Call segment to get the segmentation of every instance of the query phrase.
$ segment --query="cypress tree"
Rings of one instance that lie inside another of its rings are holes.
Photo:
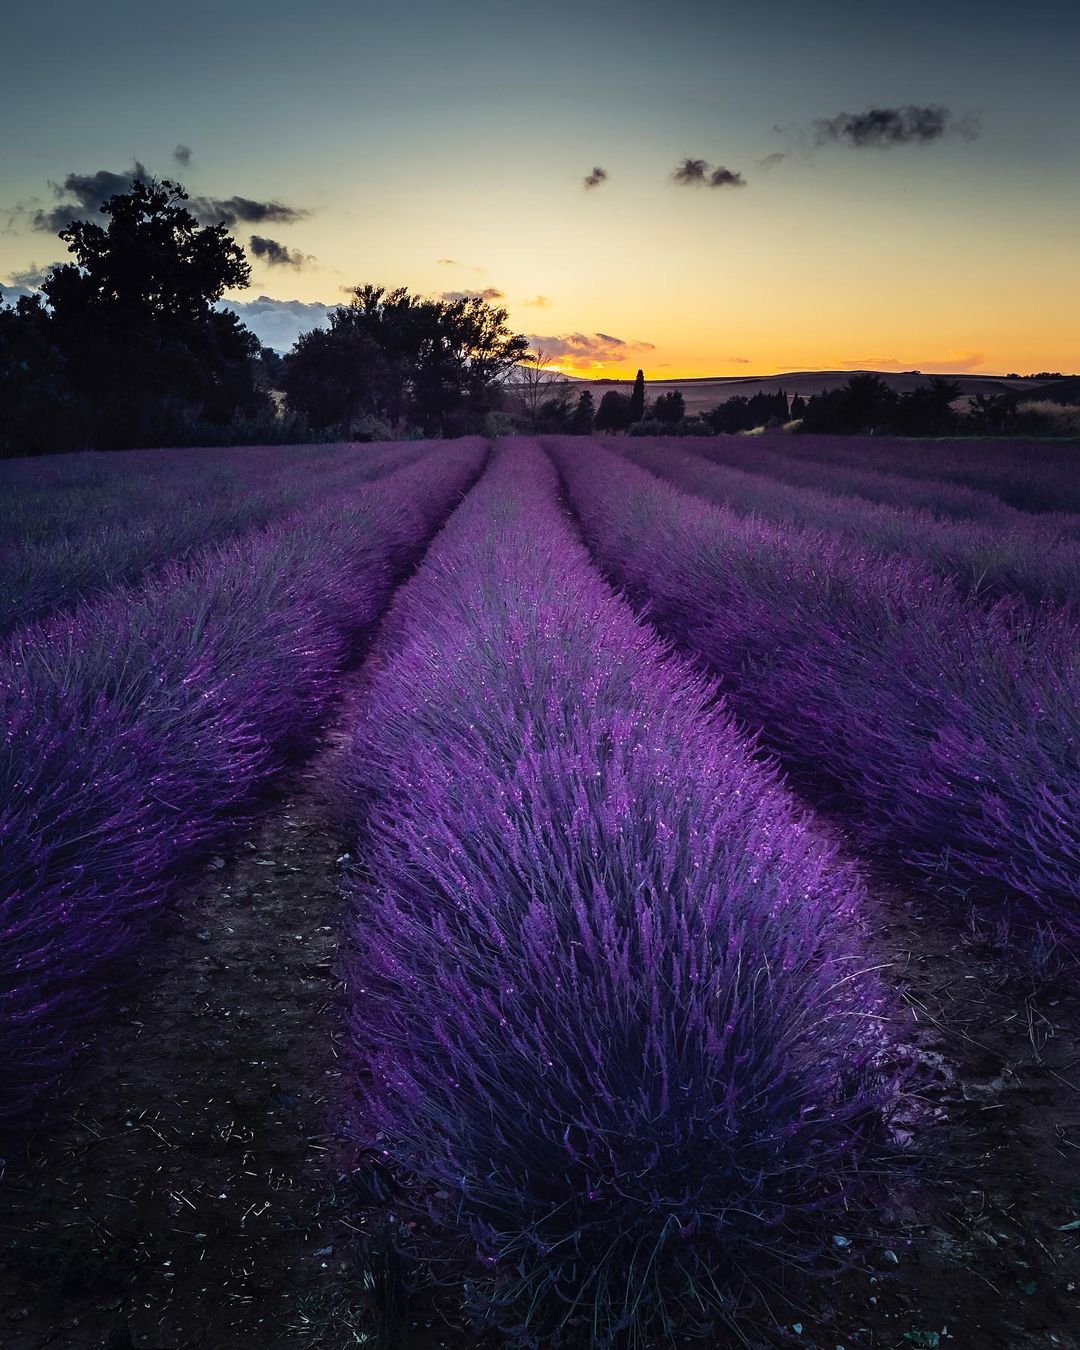
[[[643,370],[639,369],[636,376],[629,402],[630,406],[629,421],[634,422],[643,421],[645,409],[645,380]]]

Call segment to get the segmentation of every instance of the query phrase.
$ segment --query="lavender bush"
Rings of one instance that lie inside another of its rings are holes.
[[[968,520],[1009,529],[1040,524],[1073,538],[1080,537],[1080,516],[1062,512],[1060,507],[1036,520],[1030,513],[1010,505],[992,492],[941,479],[927,465],[923,476],[907,476],[888,469],[894,464],[889,451],[896,443],[875,438],[850,438],[774,435],[749,437],[723,436],[663,441],[703,455],[713,462],[764,473],[780,481],[908,509],[923,510],[940,519]],[[834,445],[839,438],[848,443],[837,452]]]
[[[154,578],[14,633],[0,649],[0,1115],[0,1126],[27,1118],[77,1046],[81,1032],[100,1014],[117,979],[184,866],[199,858],[310,732],[332,695],[338,671],[381,610],[393,582],[478,472],[486,450],[473,440],[269,528],[166,567]]]
[[[670,442],[664,444],[638,439],[628,441],[623,452],[632,461],[685,491],[765,520],[815,528],[839,535],[857,549],[904,556],[921,561],[968,593],[990,599],[1016,594],[1031,602],[1075,603],[1080,600],[1080,540],[1040,523],[1042,518],[1018,515],[1024,523],[1005,528],[999,523],[943,522],[927,512],[859,501],[809,487],[790,486],[762,475],[713,463]]]
[[[859,1225],[860,1205],[892,1156],[884,1125],[898,1094],[880,988],[860,935],[861,881],[797,812],[773,772],[757,761],[704,680],[666,650],[602,582],[557,503],[557,475],[535,442],[510,442],[441,534],[389,612],[346,770],[347,802],[365,868],[349,880],[355,915],[351,1029],[356,1058],[355,1139],[386,1157],[439,1237],[438,1252],[465,1276],[471,1307],[521,1345],[643,1346],[765,1311],[791,1272],[833,1265],[840,1249],[830,1237]]]
[[[277,519],[338,489],[376,478],[419,459],[429,446],[410,443],[379,446],[247,447],[209,450],[84,453],[0,462],[0,634],[122,581],[132,581],[159,564]]]
[[[1040,909],[1068,930],[1080,932],[1080,632],[1066,613],[1039,613],[1002,601],[988,611],[960,596],[910,559],[872,557],[815,531],[768,525],[688,496],[596,445],[569,440],[551,443],[587,539],[603,566],[664,631],[701,656],[722,678],[733,710],[823,790],[832,792],[865,846],[889,851],[932,877],[982,896],[1011,897],[1029,917]]]
[[[1008,505],[1026,512],[1080,512],[1080,442],[1009,438],[985,438],[929,440],[892,437],[850,437],[831,435],[788,436],[778,432],[761,436],[762,448],[778,449],[794,457],[820,463],[873,468],[899,478],[934,480],[992,494]]]

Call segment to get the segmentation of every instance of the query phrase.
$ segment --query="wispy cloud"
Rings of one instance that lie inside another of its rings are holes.
[[[59,264],[51,264],[45,267],[38,267],[36,263],[31,263],[26,269],[10,272],[9,277],[10,285],[19,288],[37,289],[47,277],[52,268]]]
[[[789,157],[788,152],[773,152],[757,160],[759,167],[768,172],[777,167]]]
[[[494,286],[479,290],[471,289],[443,291],[439,299],[449,302],[474,299],[480,299],[490,302],[505,299],[505,293]]]
[[[585,176],[583,180],[583,185],[587,190],[596,188],[608,180],[609,176],[608,171],[600,166],[594,166],[590,173]]]
[[[967,352],[936,359],[920,361],[905,361],[877,356],[845,359],[842,364],[843,368],[897,372],[911,372],[932,374],[967,373],[975,370],[985,363],[985,354],[978,352]]]
[[[249,241],[249,247],[252,254],[269,266],[278,267],[288,267],[298,271],[315,262],[314,257],[289,247],[274,239],[253,233]]]
[[[522,302],[523,306],[541,309],[546,309],[552,307],[553,301],[547,296],[541,294]]]
[[[677,165],[671,176],[674,183],[679,186],[706,186],[711,188],[742,187],[746,186],[746,181],[742,174],[723,166],[713,167],[702,159],[686,157]]]
[[[230,228],[238,224],[290,224],[306,218],[310,213],[305,209],[291,207],[275,200],[264,201],[237,195],[225,199],[200,196],[191,198],[189,208],[199,221],[204,224],[223,223]]]
[[[639,354],[655,350],[654,344],[636,340],[625,340],[612,335],[599,332],[588,334],[578,332],[558,335],[531,335],[530,344],[534,350],[542,350],[550,361],[559,365],[584,370],[599,365],[619,363]]]
[[[180,165],[184,167],[190,166],[193,155],[192,149],[184,144],[180,143],[174,148],[173,155],[174,160]]]
[[[943,104],[913,105],[901,106],[872,107],[859,114],[843,112],[833,117],[817,119],[814,124],[814,142],[817,147],[839,143],[858,149],[869,148],[885,149],[913,144],[926,145],[950,135],[969,141],[979,138],[982,127],[980,114],[972,111],[958,118]]]
[[[155,175],[137,159],[129,170],[120,173],[105,169],[83,174],[70,172],[60,183],[49,183],[57,204],[51,207],[16,208],[18,216],[28,214],[31,229],[56,234],[76,220],[92,218],[111,197],[129,192],[135,181],[151,182]],[[263,201],[238,195],[227,198],[193,196],[187,206],[202,224],[224,223],[230,227],[240,224],[293,223],[306,217],[310,212],[274,200]],[[188,147],[178,146],[178,151]]]
[[[136,178],[148,182],[152,176],[144,165],[136,160],[129,172],[119,173],[104,169],[87,174],[69,173],[60,183],[50,182],[50,187],[58,203],[50,208],[36,208],[30,212],[30,223],[33,230],[55,233],[67,228],[73,221],[95,215],[103,204],[115,195],[128,192]]]

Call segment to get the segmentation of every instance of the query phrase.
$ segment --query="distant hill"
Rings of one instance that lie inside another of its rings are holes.
[[[787,372],[751,377],[708,377],[668,380],[647,378],[647,398],[675,390],[683,394],[688,414],[701,413],[736,395],[749,397],[759,392],[775,392],[780,389],[790,396],[796,393],[806,396],[842,386],[855,374],[875,374],[898,392],[905,392],[927,382],[933,376],[916,371],[906,372],[861,371],[848,369]],[[1046,380],[1010,378],[1004,376],[958,373],[941,376],[959,384],[962,395],[1017,393],[1036,399],[1052,398],[1056,401],[1080,401],[1080,375]],[[576,382],[577,387],[592,387],[598,402],[604,391],[613,388],[629,394],[633,380],[600,379]]]

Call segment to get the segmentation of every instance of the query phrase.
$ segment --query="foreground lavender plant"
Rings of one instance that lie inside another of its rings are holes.
[[[687,496],[598,446],[568,440],[552,444],[587,539],[603,566],[671,637],[703,657],[723,679],[732,709],[824,790],[830,791],[867,848],[886,850],[936,879],[980,897],[1010,897],[1029,918],[1041,911],[1064,928],[1080,934],[1080,628],[1068,614],[1039,614],[1002,602],[988,610],[965,600],[912,560],[868,556],[815,531],[774,527]]]
[[[0,1126],[28,1117],[78,1045],[80,1032],[97,1017],[181,869],[202,854],[312,728],[331,696],[338,672],[385,602],[393,582],[480,469],[485,449],[473,440],[318,509],[166,569],[137,589],[123,589],[52,620],[20,629],[0,651]]]
[[[814,528],[839,535],[853,547],[913,558],[954,582],[960,590],[989,600],[1017,594],[1030,602],[1080,603],[1080,539],[1043,524],[1044,518],[1013,512],[1020,524],[942,522],[925,511],[909,510],[842,497],[812,487],[787,485],[766,476],[718,464],[678,446],[677,442],[633,438],[627,441],[622,453],[637,464],[678,487],[708,500],[770,521]]]
[[[888,1153],[882,1125],[896,1098],[880,988],[860,943],[861,883],[799,815],[773,773],[757,762],[704,681],[667,652],[600,580],[558,506],[555,470],[533,442],[507,443],[390,609],[347,768],[347,799],[366,871],[350,878],[355,917],[351,1028],[357,1063],[354,1134],[408,1178],[416,1205],[428,1202],[443,1256],[465,1262],[468,1297],[477,1312],[523,1344],[643,1345],[762,1311],[788,1271],[828,1265],[839,1250],[829,1236],[858,1222],[859,1206]]]

